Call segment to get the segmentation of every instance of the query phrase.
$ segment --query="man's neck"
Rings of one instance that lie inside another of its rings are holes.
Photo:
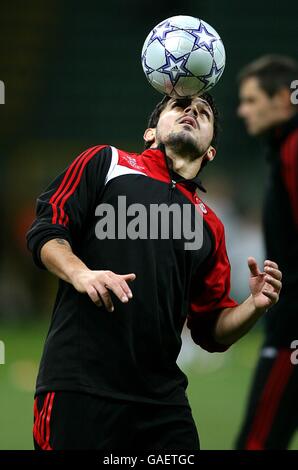
[[[292,108],[288,109],[280,115],[279,119],[276,124],[276,127],[280,126],[284,124],[293,118],[293,117],[296,113],[297,112],[295,108],[294,107],[290,107]]]
[[[174,171],[186,179],[191,179],[195,177],[198,173],[201,167],[202,162],[202,158],[198,158],[194,160],[190,158],[182,157],[172,152],[168,149],[166,149],[166,154],[171,161],[173,171]]]

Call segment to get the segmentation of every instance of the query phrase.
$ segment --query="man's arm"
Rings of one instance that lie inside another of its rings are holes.
[[[59,239],[67,240],[71,246],[80,243],[80,235],[90,216],[94,216],[96,206],[100,199],[100,195],[104,188],[105,182],[112,160],[111,148],[107,146],[95,146],[83,152],[59,175],[55,178],[41,195],[37,198],[36,217],[26,235],[28,248],[32,253],[34,262],[41,269],[45,268],[40,258],[41,247],[50,240]]]
[[[36,265],[41,268],[46,268],[63,280],[72,284],[78,292],[87,294],[97,306],[104,304],[107,309],[113,311],[113,306],[109,291],[113,292],[123,303],[133,296],[126,282],[135,279],[135,274],[119,275],[110,271],[90,270],[73,252],[71,247],[75,239],[77,241],[89,215],[94,214],[96,205],[105,182],[112,160],[111,148],[104,145],[90,148],[78,156],[50,185],[37,201],[37,216],[27,234],[28,249],[32,252]]]
[[[135,279],[135,274],[131,274],[119,275],[110,271],[98,270],[94,271],[89,269],[73,252],[71,246],[67,240],[60,238],[50,240],[43,245],[40,253],[41,261],[48,270],[63,280],[73,285],[76,290],[81,293],[86,293],[97,306],[104,304],[109,311],[115,310],[109,292],[110,289],[123,303],[127,302],[132,297],[132,293],[126,281],[131,281]]]
[[[264,273],[260,271],[254,258],[248,258],[248,264],[250,271],[250,284],[251,295],[241,304],[235,307],[223,309],[217,319],[214,330],[214,340],[219,343],[228,346],[234,343],[248,332],[262,315],[273,305],[278,301],[282,284],[281,283],[282,274],[276,263],[268,260],[264,264]]]

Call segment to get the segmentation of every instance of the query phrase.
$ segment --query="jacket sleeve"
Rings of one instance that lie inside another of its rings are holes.
[[[40,257],[40,252],[43,245],[48,241],[55,238],[61,238],[66,239],[73,247],[74,240],[78,238],[83,229],[87,219],[95,208],[96,201],[104,187],[105,179],[110,167],[111,161],[111,148],[103,145],[90,148],[85,151],[76,158],[50,185],[37,199],[36,214],[36,218],[27,233],[27,244],[28,248],[32,253],[35,264],[39,267],[45,269]]]
[[[294,131],[296,132],[292,132],[286,140],[281,148],[281,168],[282,176],[288,195],[292,213],[294,224],[298,231],[298,130]]]
[[[204,349],[210,352],[225,352],[229,347],[216,342],[213,337],[213,333],[217,319],[222,309],[237,306],[237,303],[230,296],[230,265],[226,250],[225,242],[224,229],[222,225],[219,240],[214,252],[203,268],[198,271],[192,280],[190,299],[190,310],[187,319],[187,325],[190,330],[193,341]]]

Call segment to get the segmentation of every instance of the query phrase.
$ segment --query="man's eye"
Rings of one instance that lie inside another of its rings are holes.
[[[184,109],[189,105],[189,101],[187,100],[176,100],[175,102],[174,100],[172,107],[178,107]]]
[[[209,120],[210,116],[207,110],[201,110],[201,114],[202,114],[206,115]]]

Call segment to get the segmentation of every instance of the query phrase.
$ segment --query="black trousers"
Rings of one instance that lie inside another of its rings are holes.
[[[190,406],[176,406],[131,402],[96,396],[83,393],[58,391],[41,394],[37,396],[34,403],[34,424],[33,431],[35,450],[44,450],[88,449],[97,450],[174,450],[199,450],[199,440],[198,435],[191,411]]]
[[[292,349],[274,347],[267,344],[262,347],[260,357],[255,372],[248,401],[245,418],[240,432],[236,442],[236,449],[259,450],[272,449],[286,449],[288,446],[293,435],[298,428],[298,365],[293,364],[291,360]]]

